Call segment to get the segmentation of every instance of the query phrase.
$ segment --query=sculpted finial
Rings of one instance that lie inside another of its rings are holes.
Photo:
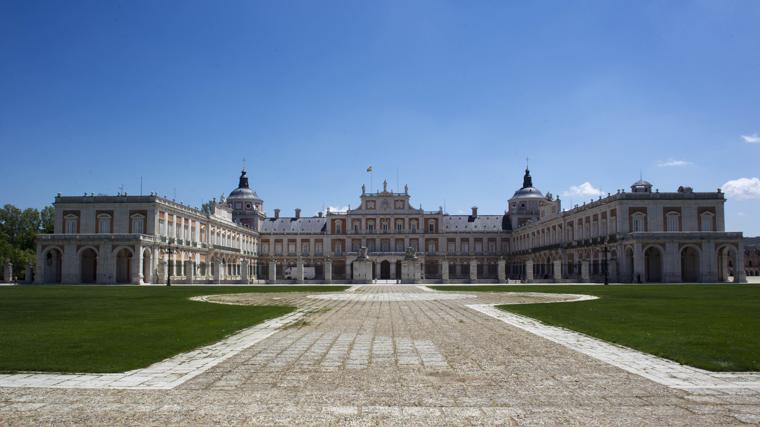
[[[384,180],[383,185],[383,192],[387,192],[387,180]]]

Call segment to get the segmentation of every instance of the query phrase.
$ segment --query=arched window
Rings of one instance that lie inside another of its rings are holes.
[[[666,215],[666,231],[671,232],[675,232],[680,231],[680,214],[676,212],[668,212]]]
[[[641,232],[646,231],[646,215],[640,212],[639,212],[632,215],[632,232]]]
[[[713,223],[714,221],[714,214],[710,212],[703,212],[700,216],[700,221],[701,231],[705,232],[709,232],[714,231]]]
[[[64,229],[66,234],[76,234],[78,231],[78,217],[72,214],[68,215],[64,218],[64,223],[65,227]]]
[[[107,214],[97,214],[97,232],[106,234],[111,232],[111,215]]]
[[[140,234],[144,234],[145,230],[145,216],[140,214],[136,214],[131,216],[131,227],[132,233]]]

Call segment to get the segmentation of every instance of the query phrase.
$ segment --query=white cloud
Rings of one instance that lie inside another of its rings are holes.
[[[561,194],[565,197],[578,198],[582,198],[597,197],[603,194],[601,190],[595,187],[589,182],[585,182],[577,186],[572,186],[566,191]]]
[[[752,144],[756,144],[760,143],[760,135],[756,134],[751,134],[753,135],[741,135],[741,137],[744,141],[746,143]]]
[[[662,161],[658,162],[658,166],[661,167],[682,167],[692,165],[692,162],[687,161],[683,160],[669,160],[665,161]]]
[[[721,188],[728,196],[741,200],[752,199],[760,199],[760,178],[754,177],[752,178],[740,178],[726,182]]]

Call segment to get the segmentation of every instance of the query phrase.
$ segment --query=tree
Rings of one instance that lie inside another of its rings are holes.
[[[27,264],[35,261],[35,238],[40,233],[53,233],[54,209],[51,205],[46,207],[41,211],[31,208],[21,210],[11,204],[7,204],[0,209],[0,258],[10,259],[14,266],[14,274],[22,277]]]

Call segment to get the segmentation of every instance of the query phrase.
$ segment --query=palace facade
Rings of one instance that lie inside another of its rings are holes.
[[[35,283],[166,283],[168,278],[174,283],[340,283],[409,280],[420,283],[603,282],[606,278],[612,282],[745,282],[743,268],[734,274],[732,266],[744,266],[742,233],[724,231],[724,194],[720,192],[695,192],[686,186],[672,192],[652,191],[652,184],[639,179],[628,192],[623,190],[564,211],[560,199],[534,188],[530,171],[526,169],[522,185],[508,201],[504,214],[482,215],[475,206],[469,215],[455,215],[413,207],[407,186],[402,193],[388,191],[386,182],[378,193],[362,190],[358,207],[344,212],[328,212],[306,217],[298,209],[288,218],[275,209],[273,216],[266,216],[262,199],[250,188],[246,171],[242,171],[237,189],[213,202],[209,213],[154,195],[144,196],[56,196],[55,233],[38,236]]]

